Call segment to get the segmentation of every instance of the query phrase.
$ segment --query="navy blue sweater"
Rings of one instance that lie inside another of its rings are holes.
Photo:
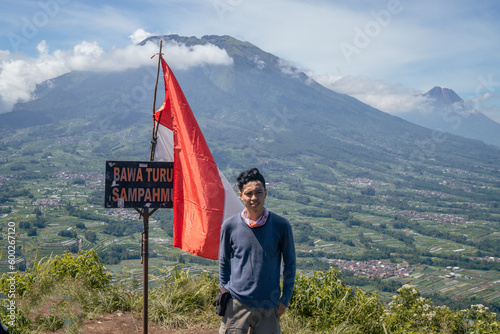
[[[232,297],[251,307],[267,308],[276,306],[280,302],[287,306],[292,294],[295,279],[296,265],[294,241],[290,223],[284,218],[269,211],[268,221],[263,226],[251,228],[245,223],[239,214],[230,217],[222,224],[219,251],[219,276],[220,284],[230,291]],[[280,273],[282,256],[284,265],[283,276],[283,294],[280,290]]]

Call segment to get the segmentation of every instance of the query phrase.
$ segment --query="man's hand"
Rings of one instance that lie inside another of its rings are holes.
[[[280,302],[278,306],[278,314],[280,318],[285,312],[287,307],[283,304]]]

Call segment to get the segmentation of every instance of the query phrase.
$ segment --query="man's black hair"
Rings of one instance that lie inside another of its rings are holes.
[[[254,181],[260,181],[265,189],[266,189],[265,179],[264,178],[257,168],[252,168],[240,173],[240,175],[236,178],[238,185],[239,190],[242,191],[244,185],[249,182]]]

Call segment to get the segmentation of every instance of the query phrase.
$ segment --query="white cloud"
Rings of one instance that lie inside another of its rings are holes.
[[[252,60],[255,64],[257,69],[260,70],[264,69],[266,65],[265,61],[261,60],[258,55],[255,55]]]
[[[396,85],[381,81],[373,80],[361,76],[356,77],[350,76],[342,77],[337,74],[327,74],[329,75],[315,76],[313,78],[322,85],[339,93],[343,93],[352,96],[361,101],[371,106],[388,113],[396,115],[401,115],[402,113],[414,111],[430,112],[429,99],[421,94],[423,93],[412,89],[405,88],[400,85]]]
[[[500,95],[488,92],[481,95],[479,95],[469,101],[471,102],[475,105],[477,105],[484,102],[493,100],[494,99],[499,99],[500,97]]]
[[[137,44],[141,42],[150,36],[151,36],[151,34],[142,29],[137,29],[133,34],[128,37],[131,39],[132,43]]]
[[[301,72],[295,67],[293,63],[282,59],[279,59],[278,61],[278,65],[282,73],[286,75],[289,75],[295,78],[298,78]]]
[[[9,50],[0,50],[0,61],[2,61],[8,58],[10,55],[11,54]]]
[[[198,15],[181,16],[175,23],[175,28],[183,34],[201,35],[208,31],[220,34],[227,34],[252,43],[270,53],[293,61],[300,68],[307,68],[317,73],[327,73],[340,69],[344,75],[360,75],[390,82],[398,82],[405,86],[423,90],[438,85],[451,88],[464,95],[474,89],[477,76],[492,73],[497,81],[500,76],[497,64],[498,44],[491,42],[498,40],[499,20],[495,20],[494,9],[499,5],[492,1],[469,2],[445,0],[437,2],[418,2],[406,0],[394,1],[330,1],[280,0],[270,1],[257,0],[253,1],[217,1],[213,3],[224,3],[222,12],[212,11],[212,16],[204,9],[192,8]],[[356,47],[359,52],[347,58],[340,47],[347,44]]]
[[[84,71],[118,71],[150,65],[155,66],[157,62],[151,60],[151,56],[158,52],[158,46],[153,43],[147,43],[143,46],[129,45],[122,48],[113,48],[107,52],[95,41],[83,41],[74,46],[72,50],[56,50],[50,54],[47,42],[43,41],[37,45],[38,58],[15,57],[7,51],[0,51],[0,113],[9,112],[16,102],[31,100],[37,84],[75,70]],[[171,68],[184,69],[205,64],[226,65],[232,65],[232,60],[225,51],[211,44],[188,47],[184,45],[173,43],[167,43],[162,51]],[[140,29],[131,35],[132,40],[148,34],[144,30]]]
[[[132,5],[132,2],[103,2],[76,0],[72,1],[46,0],[60,5],[44,26],[37,25],[32,37],[24,38],[20,46],[23,52],[32,52],[34,44],[45,38],[54,48],[67,49],[69,39],[72,46],[81,40],[97,41],[102,48],[109,51],[112,45],[125,45],[130,39],[134,44],[150,34],[141,28],[130,34],[136,27],[145,27],[156,32],[177,33],[184,36],[201,36],[207,34],[230,35],[241,40],[248,41],[268,52],[293,61],[300,68],[307,68],[321,74],[340,69],[344,75],[361,75],[421,89],[428,89],[436,85],[452,88],[462,95],[473,94],[479,76],[492,75],[497,82],[500,78],[498,62],[499,34],[498,2],[492,0],[471,2],[446,0],[438,1],[340,1],[322,0],[313,2],[304,0],[247,1],[241,0],[204,1],[200,0],[173,0],[169,1],[149,0],[144,3]],[[23,37],[24,23],[37,23],[34,17],[44,12],[37,1],[14,1],[0,13],[0,32],[5,36],[13,32]],[[348,43],[360,51],[347,58],[340,47]],[[0,44],[1,49],[10,48],[5,38]],[[0,63],[5,57],[0,50]],[[152,17],[169,19],[151,20]]]
[[[473,108],[480,111],[495,121],[500,123],[500,109],[499,105],[500,99],[500,95],[498,94],[488,92],[471,99],[466,102]]]
[[[225,50],[223,50],[212,44],[188,46],[172,42],[173,43],[168,43],[162,51],[166,60],[172,68],[181,69],[188,69],[188,68],[205,64],[220,65],[233,65],[233,60],[229,56]]]
[[[47,44],[45,40],[43,40],[37,45],[37,49],[40,54],[47,54],[48,52],[48,48]]]
[[[315,75],[312,73],[308,73],[312,78],[322,85],[339,93],[343,93],[351,96],[371,106],[383,111],[394,115],[404,117],[404,113],[417,112],[424,114],[443,112],[436,109],[431,99],[423,95],[426,92],[406,88],[399,84],[393,84],[377,80],[372,80],[365,77],[343,76],[339,74]],[[453,105],[453,111],[465,117],[471,114],[481,112],[496,122],[500,122],[500,109],[497,102],[500,101],[500,95],[488,92],[465,101],[464,104],[457,104]]]

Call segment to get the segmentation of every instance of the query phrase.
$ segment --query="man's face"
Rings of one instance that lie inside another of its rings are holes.
[[[242,189],[239,193],[240,198],[247,209],[248,214],[255,214],[260,215],[264,210],[264,204],[267,193],[261,181],[250,181],[244,185]]]

